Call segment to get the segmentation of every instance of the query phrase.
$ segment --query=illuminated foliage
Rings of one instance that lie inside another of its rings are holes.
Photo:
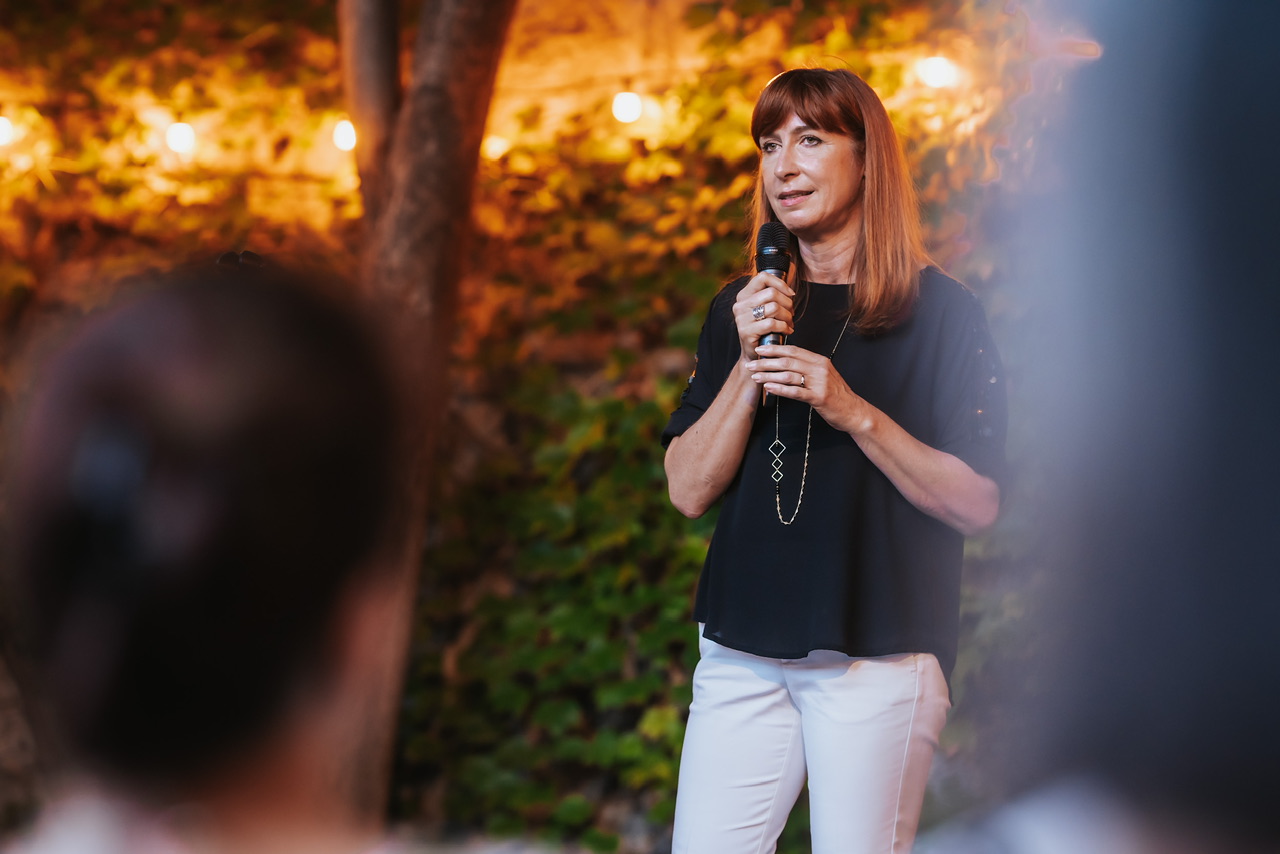
[[[140,260],[172,259],[250,244],[261,251],[320,252],[336,258],[350,241],[361,214],[353,158],[333,147],[332,128],[341,118],[336,48],[325,3],[294,2],[273,22],[244,2],[199,12],[177,3],[101,0],[64,12],[31,8],[0,34],[0,113],[13,121],[17,135],[0,156],[0,304],[33,298],[44,304],[84,306],[100,302],[113,275],[136,267]],[[195,147],[185,155],[169,149],[165,134],[175,121],[190,124]]]

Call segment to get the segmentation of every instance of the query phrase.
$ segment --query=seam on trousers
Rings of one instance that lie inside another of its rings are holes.
[[[794,744],[795,728],[800,726],[798,714],[793,724],[793,732],[788,744],[788,751],[784,758],[780,771],[776,776],[775,787],[763,827],[763,830],[755,854],[762,854],[767,837],[767,832],[774,814],[777,809],[778,803],[777,799],[783,778],[782,771],[786,770]],[[790,699],[790,687],[784,675],[783,684],[786,688],[788,699]],[[776,850],[776,839],[772,850]]]
[[[921,700],[920,691],[920,658],[917,654],[913,660],[915,680],[915,686],[912,711],[908,726],[907,735],[904,746],[902,764],[899,777],[899,786],[895,806],[891,839],[891,852],[896,850],[898,838],[898,823],[900,815],[901,798],[905,783],[905,772],[909,757],[915,717]]]

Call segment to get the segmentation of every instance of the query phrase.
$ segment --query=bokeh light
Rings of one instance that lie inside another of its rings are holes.
[[[510,150],[512,146],[512,142],[505,137],[494,135],[487,135],[482,142],[482,153],[485,158],[491,160],[495,160],[500,158]]]
[[[191,125],[183,122],[175,122],[168,127],[165,134],[165,140],[168,147],[177,154],[189,154],[194,151],[196,140],[195,132]]]
[[[915,71],[920,80],[926,85],[932,88],[949,88],[957,85],[960,78],[960,70],[954,62],[942,56],[932,56],[918,61],[915,65]]]
[[[612,113],[619,122],[626,123],[633,123],[641,117],[643,110],[643,104],[640,95],[634,92],[624,91],[616,94],[613,99],[612,106]]]
[[[337,123],[333,132],[333,143],[340,151],[352,151],[355,147],[357,143],[357,135],[356,130],[353,124],[350,120],[344,119]]]
[[[6,117],[0,116],[0,146],[5,146],[10,144],[15,139],[15,130],[12,121]]]

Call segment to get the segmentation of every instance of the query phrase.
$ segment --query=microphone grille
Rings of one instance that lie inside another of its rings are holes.
[[[764,252],[768,247],[785,253],[789,251],[789,233],[783,224],[771,221],[761,225],[757,235],[757,252]]]

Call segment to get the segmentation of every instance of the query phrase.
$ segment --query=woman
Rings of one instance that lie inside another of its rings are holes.
[[[931,265],[923,248],[914,191],[891,121],[870,86],[846,70],[803,69],[782,73],[765,88],[753,113],[751,132],[760,150],[754,225],[777,220],[790,232],[796,269],[788,282],[765,271],[729,284],[713,301],[699,341],[695,375],[663,435],[671,500],[686,516],[698,517],[719,499],[724,501],[698,589],[695,612],[703,633],[678,788],[674,851],[702,854],[771,851],[805,780],[809,779],[814,854],[908,851],[914,836],[933,751],[949,705],[947,679],[955,660],[963,538],[991,526],[998,512],[1005,426],[1003,374],[981,307],[972,293]],[[789,335],[785,345],[756,345],[769,332]],[[762,391],[777,403],[763,407]]]

